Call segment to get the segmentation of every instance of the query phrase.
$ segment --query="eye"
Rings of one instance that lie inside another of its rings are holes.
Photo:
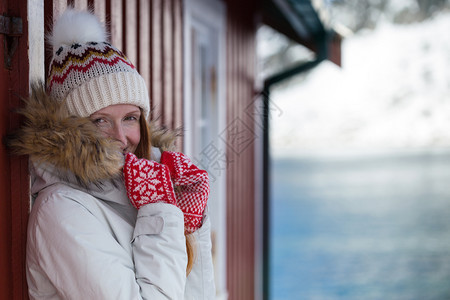
[[[132,122],[136,122],[138,121],[140,117],[140,113],[130,113],[130,114],[125,116],[123,120],[126,121]]]
[[[137,117],[133,116],[129,116],[125,117],[125,120],[128,121],[136,121],[137,119]]]
[[[97,119],[93,119],[92,121],[96,126],[101,127],[107,127],[108,125],[108,121],[103,118],[95,118]]]

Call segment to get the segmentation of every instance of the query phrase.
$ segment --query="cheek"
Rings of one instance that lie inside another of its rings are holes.
[[[104,137],[111,137],[112,133],[111,134],[111,129],[107,128],[99,127],[97,127],[101,133],[102,133]]]
[[[140,130],[139,126],[133,126],[133,127],[128,129],[127,131],[127,135],[128,143],[134,148],[136,148],[140,141]]]

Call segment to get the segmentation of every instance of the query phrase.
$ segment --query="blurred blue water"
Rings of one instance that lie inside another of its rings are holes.
[[[425,152],[403,155],[396,154],[335,160],[329,159],[277,159],[272,161],[271,254],[271,299],[358,299],[441,300],[450,299],[450,151],[435,153]]]

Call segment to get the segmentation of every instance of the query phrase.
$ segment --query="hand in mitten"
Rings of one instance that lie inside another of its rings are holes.
[[[162,153],[161,159],[161,163],[167,165],[170,171],[170,175],[175,185],[175,191],[177,202],[177,206],[184,212],[185,231],[188,233],[192,233],[202,226],[203,213],[205,209],[209,194],[209,181],[207,171],[201,170],[192,163],[188,157],[181,153],[167,151]]]
[[[157,162],[144,159],[138,159],[133,153],[127,153],[125,159],[125,163],[123,171],[125,180],[125,185],[128,197],[133,205],[138,209],[145,204],[152,203],[163,202],[176,205],[176,201],[173,184],[172,184],[168,167]]]

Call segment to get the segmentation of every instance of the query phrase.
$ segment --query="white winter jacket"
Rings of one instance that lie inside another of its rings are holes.
[[[137,210],[129,203],[123,183],[119,181],[107,181],[101,186],[89,186],[88,189],[67,178],[68,182],[62,182],[49,165],[35,167],[33,172],[32,193],[37,196],[33,206],[28,225],[27,258],[27,279],[31,299],[207,299],[213,299],[215,293],[211,250],[209,218],[205,217],[202,227],[194,233],[196,244],[196,258],[193,269],[186,279],[187,262],[183,215],[180,209],[173,205],[164,203],[148,204]]]

